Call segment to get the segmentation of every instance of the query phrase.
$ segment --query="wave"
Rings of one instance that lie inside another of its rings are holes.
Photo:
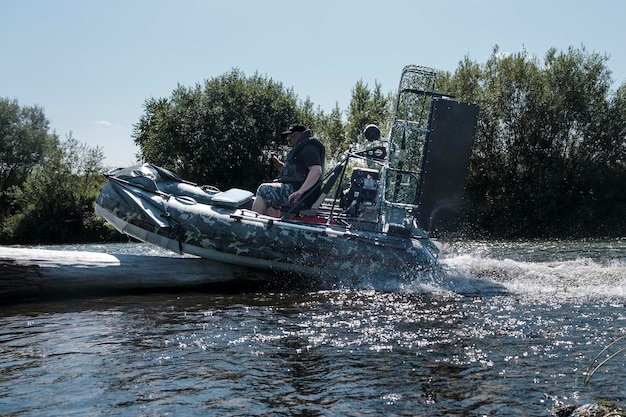
[[[570,297],[584,296],[621,297],[626,296],[626,262],[617,259],[607,262],[600,262],[587,258],[581,258],[566,260],[534,262],[509,259],[499,259],[465,254],[440,259],[447,274],[482,280],[488,280],[503,286],[509,291],[514,293],[535,294],[555,294]]]
[[[322,288],[333,288],[374,289],[383,291],[459,295],[464,296],[510,294],[558,295],[566,298],[585,297],[626,297],[626,240],[601,242],[482,242],[472,241],[450,242],[442,244],[443,253],[440,257],[441,268],[435,271],[419,272],[410,275],[407,280],[393,280],[383,277],[364,277],[358,282],[322,282]],[[63,250],[86,250],[116,253],[127,253],[156,256],[181,256],[152,245],[140,243],[62,246]],[[310,287],[315,288],[321,282],[315,282]]]

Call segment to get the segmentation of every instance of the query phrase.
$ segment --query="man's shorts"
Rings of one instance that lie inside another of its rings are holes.
[[[264,183],[259,186],[257,190],[256,196],[262,198],[268,207],[279,209],[283,206],[289,205],[288,197],[294,192],[292,184],[275,182],[273,183]]]

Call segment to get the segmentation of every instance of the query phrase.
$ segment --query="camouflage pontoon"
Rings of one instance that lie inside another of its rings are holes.
[[[253,194],[240,188],[222,192],[211,187],[201,187],[183,180],[165,169],[148,164],[115,170],[108,173],[109,182],[104,186],[96,200],[96,212],[121,232],[140,240],[172,250],[226,263],[308,275],[345,278],[369,276],[390,277],[409,277],[417,271],[436,266],[438,250],[428,233],[453,230],[460,208],[469,162],[478,109],[476,105],[459,102],[434,91],[436,72],[430,68],[410,66],[403,70],[389,138],[381,138],[380,131],[375,125],[368,125],[363,133],[373,145],[361,151],[349,151],[344,159],[326,176],[321,196],[313,206],[304,210],[286,209],[281,219],[260,215],[250,210]],[[349,177],[345,190],[340,186]]]

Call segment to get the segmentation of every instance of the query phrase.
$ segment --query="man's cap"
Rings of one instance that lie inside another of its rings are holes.
[[[286,136],[294,132],[303,132],[307,130],[307,128],[304,124],[298,123],[290,125],[286,131],[282,132],[282,136]]]

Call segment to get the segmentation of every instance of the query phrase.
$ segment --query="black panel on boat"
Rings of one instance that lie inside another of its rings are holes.
[[[420,180],[417,197],[418,208],[416,215],[419,226],[427,231],[436,232],[455,232],[458,228],[458,220],[461,208],[468,172],[479,109],[478,105],[465,103],[444,99],[435,98],[432,102],[428,133],[426,140]]]

